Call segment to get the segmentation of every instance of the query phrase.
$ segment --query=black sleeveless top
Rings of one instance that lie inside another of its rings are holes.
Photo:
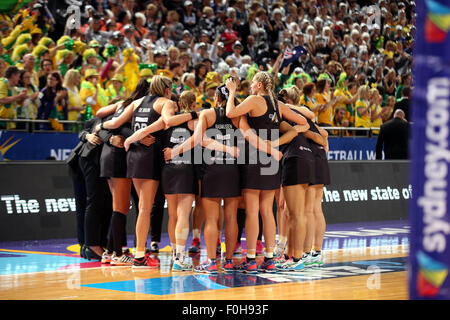
[[[153,106],[155,102],[160,96],[152,95],[154,96],[146,96],[143,100],[139,107],[135,109],[133,113],[131,127],[134,132],[138,131],[139,129],[144,128],[149,125],[150,125],[159,119],[160,115],[157,111],[154,110]]]
[[[249,127],[255,130],[255,134],[264,140],[269,140],[273,141],[279,137],[280,118],[278,110],[278,106],[273,106],[272,102],[269,96],[263,96],[266,102],[267,108],[267,112],[260,116],[253,117],[248,114],[247,116]],[[258,150],[251,144],[246,140],[245,141],[246,150],[245,155],[245,164],[253,164],[255,160],[259,158],[258,155],[260,151]],[[276,130],[276,134],[273,134],[272,130]],[[275,102],[277,104],[276,99]]]
[[[189,128],[188,124],[189,120],[183,123],[165,130],[163,139],[162,140],[162,148],[174,148],[179,145],[183,143],[191,137],[193,133]],[[189,151],[183,153],[172,159],[166,163],[175,164],[194,164],[194,153],[196,149],[194,148]]]
[[[131,135],[131,124],[130,122],[126,122],[118,128],[116,129],[111,130],[112,133],[116,135],[121,135],[125,137],[126,138]],[[115,112],[112,117],[112,119],[116,119],[117,118],[123,113],[126,108],[121,103],[121,105]]]
[[[239,129],[235,127],[231,118],[226,117],[224,108],[216,107],[214,109],[216,116],[216,120],[214,125],[206,130],[206,136],[215,140],[223,144],[231,147],[238,146],[238,140],[240,137],[239,133],[240,133]],[[204,148],[203,152],[204,154],[203,159],[204,163],[208,165],[213,164],[225,164],[230,165],[237,164],[237,159],[225,152],[212,150]]]
[[[283,158],[295,157],[308,158],[313,158],[312,150],[311,149],[310,140],[305,137],[302,132],[297,134],[297,135],[290,143],[280,146],[280,150],[283,154]],[[297,124],[290,121],[286,119],[282,119],[294,127]],[[292,108],[290,109],[300,115],[303,115],[297,110]],[[317,131],[315,126],[313,130]]]
[[[312,140],[310,139],[308,139],[309,142],[311,146],[311,148],[314,154],[321,153],[319,154],[325,153],[324,147],[323,146],[318,144]],[[307,121],[310,126],[310,130],[315,133],[320,134],[319,130],[316,128],[315,123],[311,120],[307,118]]]
[[[266,113],[260,116],[254,117],[248,115],[248,122],[250,127],[255,130],[257,135],[260,133],[264,134],[263,131],[267,132],[267,136],[259,136],[262,138],[269,140],[273,140],[279,137],[277,137],[272,135],[271,130],[279,130],[280,126],[280,117],[278,109],[277,101],[275,99],[275,106],[273,105],[271,100],[269,96],[262,96],[265,100],[267,105],[267,109]]]

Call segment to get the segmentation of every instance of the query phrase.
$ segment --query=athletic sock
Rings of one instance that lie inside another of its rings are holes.
[[[136,251],[135,258],[137,260],[143,260],[145,257],[145,250],[143,251]]]
[[[314,257],[318,256],[321,252],[320,250],[318,251],[314,251],[312,254],[313,258]]]
[[[247,261],[251,261],[256,259],[256,254],[254,253],[250,254],[247,254]]]
[[[181,259],[184,257],[185,253],[185,246],[183,245],[176,245],[176,258]]]
[[[192,232],[194,240],[196,238],[200,239],[200,229],[193,229],[193,232]]]
[[[296,258],[292,257],[292,258],[294,262],[298,262],[301,258]]]

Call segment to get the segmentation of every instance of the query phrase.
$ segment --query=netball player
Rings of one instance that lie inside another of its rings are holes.
[[[108,142],[104,145],[100,159],[100,172],[101,176],[107,178],[113,201],[113,211],[111,219],[107,251],[102,254],[102,263],[109,263],[112,265],[132,265],[133,259],[129,256],[122,253],[122,245],[126,243],[126,216],[129,210],[131,189],[131,179],[127,177],[126,154],[123,144],[124,140],[132,133],[130,122],[126,122],[118,128],[112,131],[112,135]],[[145,80],[141,80],[138,84],[135,91],[124,101],[100,109],[96,116],[103,117],[107,116],[113,112],[113,119],[117,118],[124,112],[125,108],[134,101],[147,95],[150,83]],[[141,143],[152,143],[147,136]]]
[[[311,122],[311,130],[319,134],[323,137],[324,142],[320,144],[314,141],[311,142],[312,149],[315,161],[315,171],[313,183],[308,186],[306,193],[306,200],[305,213],[307,217],[307,224],[306,237],[304,245],[304,255],[305,267],[316,266],[322,266],[322,260],[321,249],[326,227],[326,223],[322,208],[323,186],[330,184],[330,176],[328,162],[326,154],[328,150],[328,132]]]
[[[255,164],[246,163],[243,167],[243,179],[242,190],[245,203],[246,215],[246,222],[245,226],[247,245],[247,258],[241,265],[236,266],[237,270],[241,272],[253,273],[257,272],[257,266],[255,261],[257,236],[259,231],[258,212],[260,212],[263,222],[263,232],[265,239],[266,250],[264,261],[260,266],[262,271],[271,272],[277,272],[273,260],[273,254],[275,243],[276,227],[272,209],[275,191],[280,188],[281,181],[279,163],[274,164],[278,168],[273,168],[274,161],[270,161],[269,165],[264,165],[259,161]],[[233,118],[247,114],[248,122],[251,128],[256,130],[257,134],[266,129],[268,140],[275,139],[271,131],[287,128],[293,128],[285,122],[281,122],[282,108],[277,106],[285,105],[277,102],[273,95],[274,82],[271,76],[266,72],[258,72],[254,77],[251,85],[252,95],[246,98],[243,102],[236,106],[234,102],[236,91],[236,83],[231,79],[227,80],[226,85],[230,92],[230,96],[227,102],[226,113],[227,117]],[[287,118],[300,125],[305,125],[306,121],[303,117],[287,109]],[[272,174],[268,175],[261,174],[264,169],[273,170]],[[273,141],[274,145],[278,146],[279,142]],[[297,135],[296,131],[291,140]]]
[[[284,220],[287,221],[288,229],[283,231],[288,232],[289,242],[289,247],[288,254],[292,257],[282,264],[277,266],[279,269],[289,271],[297,271],[304,268],[303,252],[306,233],[305,198],[308,185],[314,182],[315,166],[315,159],[310,142],[307,136],[315,135],[314,140],[323,142],[322,137],[313,131],[307,131],[304,133],[299,133],[296,138],[283,148],[282,173],[282,188],[288,215]],[[293,106],[300,101],[299,89],[292,87],[285,90],[285,100],[292,103],[291,108],[294,112],[313,118],[314,114],[308,110]],[[312,122],[309,126],[313,125]]]

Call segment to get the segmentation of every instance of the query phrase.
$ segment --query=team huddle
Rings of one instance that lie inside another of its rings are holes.
[[[100,177],[107,178],[112,197],[112,209],[107,246],[101,255],[102,262],[118,265],[129,265],[135,268],[155,268],[159,263],[145,247],[150,227],[150,214],[158,187],[161,185],[169,210],[168,228],[173,260],[172,271],[189,271],[217,273],[219,268],[226,272],[244,272],[249,273],[300,270],[308,266],[322,264],[321,250],[325,229],[325,221],[322,210],[323,185],[331,183],[326,153],[328,149],[328,133],[315,123],[315,114],[305,106],[300,106],[300,91],[294,86],[274,94],[274,79],[266,72],[260,71],[253,77],[250,96],[240,102],[236,96],[236,83],[232,77],[216,89],[214,108],[196,110],[196,97],[191,91],[183,91],[177,103],[171,99],[172,81],[168,78],[156,75],[150,81],[141,80],[133,93],[126,100],[101,108],[96,115],[97,121],[86,139],[94,144],[104,131],[112,132],[108,141],[103,145],[100,158]],[[187,257],[186,244],[189,233],[190,217],[194,201],[196,206],[200,206],[205,216],[204,235],[208,260],[194,268]],[[133,257],[123,252],[124,233],[132,186],[136,190],[138,201],[138,215],[136,225],[136,249]],[[233,263],[233,253],[238,237],[237,210],[245,210],[246,259],[237,264]],[[264,261],[258,265],[256,261],[257,237],[261,227],[265,244]],[[216,261],[218,240],[223,223],[226,249],[224,262]],[[277,206],[276,220],[272,209],[275,199]]]

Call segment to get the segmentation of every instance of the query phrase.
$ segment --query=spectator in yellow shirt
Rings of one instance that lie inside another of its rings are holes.
[[[336,104],[337,100],[334,96],[330,96],[330,81],[324,78],[317,80],[316,88],[317,92],[315,96],[316,101],[319,107],[318,110],[318,122],[319,126],[332,126],[333,120],[334,108]]]
[[[81,111],[85,109],[82,106],[78,88],[80,83],[80,74],[76,69],[71,69],[66,72],[64,79],[63,86],[67,89],[68,95],[68,120],[72,121],[76,121]]]
[[[206,89],[204,93],[196,98],[196,106],[197,110],[199,110],[203,108],[214,108],[215,106],[214,100],[215,92],[219,84],[215,83],[216,82],[212,82],[206,85]]]
[[[5,72],[5,78],[0,78],[0,118],[5,118],[14,119],[17,113],[17,109],[21,102],[29,96],[26,90],[21,91],[23,92],[18,93],[15,87],[19,83],[20,77],[20,71],[17,67],[13,66],[9,66]],[[16,127],[15,123],[11,122],[0,122],[0,128],[7,129],[12,129]]]
[[[362,85],[358,90],[358,94],[359,98],[355,106],[355,127],[359,128],[363,127],[364,128],[370,128],[371,124],[371,107],[369,99],[370,97],[370,89],[367,85]],[[357,131],[355,135],[365,135],[368,133],[364,131]]]
[[[382,118],[383,114],[383,110],[381,106],[382,101],[382,97],[379,93],[379,91],[375,88],[374,88],[370,90],[370,94],[371,114],[371,127],[380,127],[383,122]],[[375,134],[379,134],[379,130],[373,130],[374,135]]]
[[[81,104],[85,107],[90,105],[92,109],[92,115],[95,115],[98,110],[102,107],[108,105],[108,98],[104,90],[98,82],[99,80],[99,76],[98,72],[94,69],[88,69],[85,73],[85,79],[82,83],[79,95],[80,95]]]
[[[346,111],[346,118],[348,121],[350,127],[354,126],[355,120],[355,116],[354,103],[358,100],[358,96],[355,91],[357,89],[355,83],[347,84],[347,77],[345,72],[342,72],[337,83],[336,88],[333,94],[334,97],[341,97],[335,107],[335,109],[339,107],[343,107]]]
[[[391,119],[396,101],[395,97],[393,96],[389,96],[387,99],[386,104],[382,107],[383,111],[382,120],[383,118],[383,123]]]
[[[308,107],[311,111],[315,113],[315,117],[317,122],[319,107],[319,105],[314,97],[316,88],[315,84],[312,82],[307,82],[303,87],[303,95],[301,96],[299,104]]]

